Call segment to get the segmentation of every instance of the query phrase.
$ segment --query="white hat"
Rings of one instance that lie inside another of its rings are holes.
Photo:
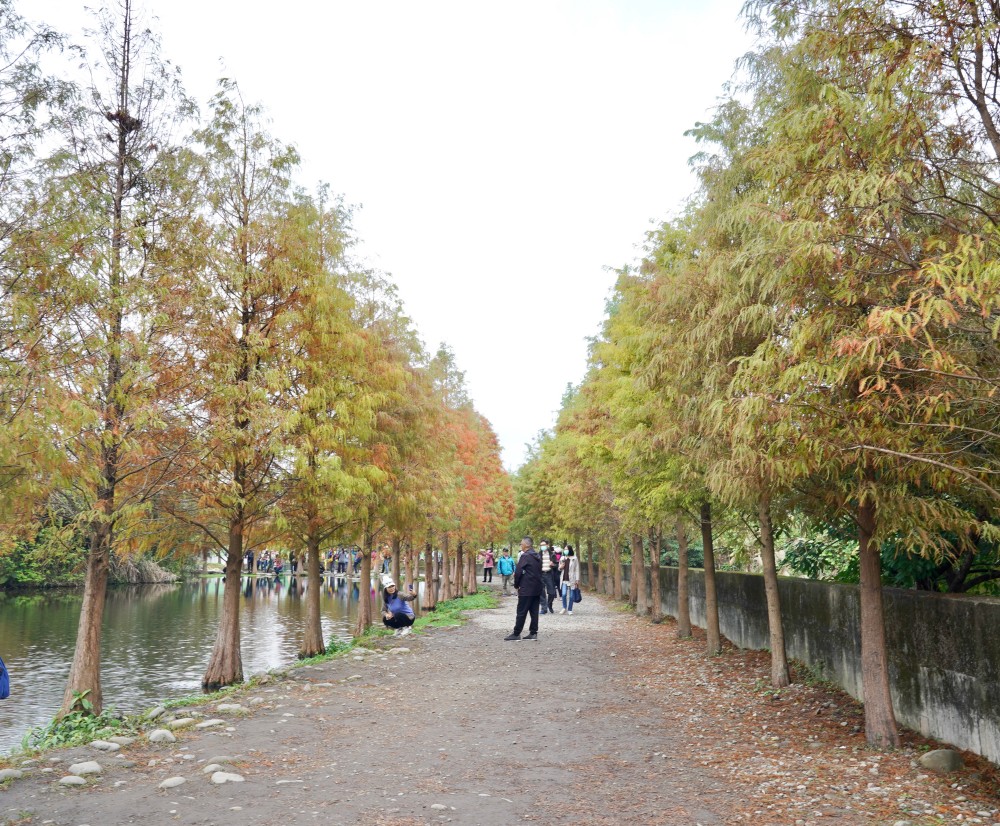
[[[386,574],[382,574],[381,579],[383,588],[387,588],[391,586],[395,587],[395,583],[390,575]]]

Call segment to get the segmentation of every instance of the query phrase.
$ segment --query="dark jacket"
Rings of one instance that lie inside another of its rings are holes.
[[[517,563],[514,574],[514,585],[520,596],[532,596],[541,595],[543,591],[542,578],[542,566],[540,554],[533,550],[522,553]]]

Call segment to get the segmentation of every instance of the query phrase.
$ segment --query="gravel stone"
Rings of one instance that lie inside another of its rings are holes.
[[[220,771],[216,771],[211,778],[211,782],[218,785],[224,784],[228,782],[244,782],[244,777],[238,774]]]

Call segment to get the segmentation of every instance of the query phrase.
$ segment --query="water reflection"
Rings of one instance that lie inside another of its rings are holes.
[[[222,603],[223,583],[219,577],[186,584],[114,588],[108,594],[104,619],[102,673],[105,704],[126,712],[137,712],[158,700],[198,692],[215,636]],[[0,592],[0,651],[11,673],[12,697],[0,702],[0,754],[18,744],[25,729],[50,721],[60,705],[74,649],[82,594],[78,592],[11,594]],[[309,577],[245,577],[241,583],[241,622],[243,667],[246,676],[295,661],[304,629]],[[321,577],[319,583],[323,639],[350,639],[361,591],[359,581]],[[370,599],[377,600],[374,588],[365,588]]]

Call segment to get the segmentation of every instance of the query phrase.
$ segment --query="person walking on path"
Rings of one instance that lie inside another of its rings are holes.
[[[541,544],[540,555],[542,574],[543,592],[541,598],[540,614],[545,614],[553,611],[553,603],[558,591],[558,572],[556,559],[550,544],[543,540]]]
[[[503,639],[507,641],[521,640],[521,634],[527,615],[531,615],[529,633],[525,640],[537,640],[539,609],[539,604],[543,591],[541,557],[533,549],[533,539],[526,535],[521,542],[521,553],[516,566],[514,576],[514,586],[518,593],[515,627],[512,633]]]
[[[568,546],[560,561],[561,588],[563,608],[560,613],[572,616],[574,607],[573,596],[574,590],[580,586],[580,572],[579,561],[576,557],[572,546]]]
[[[483,572],[483,583],[492,582],[492,578],[494,565],[494,555],[492,549],[488,549],[485,553]]]
[[[389,575],[382,575],[383,591],[383,625],[396,630],[394,636],[403,636],[410,633],[410,627],[414,622],[414,611],[410,604],[417,596],[411,585],[406,594],[399,593],[395,583]]]
[[[502,555],[497,561],[498,574],[502,577],[503,590],[502,594],[509,597],[510,593],[509,587],[511,580],[515,570],[515,564],[513,559],[510,555],[509,549],[505,547],[502,551]]]

